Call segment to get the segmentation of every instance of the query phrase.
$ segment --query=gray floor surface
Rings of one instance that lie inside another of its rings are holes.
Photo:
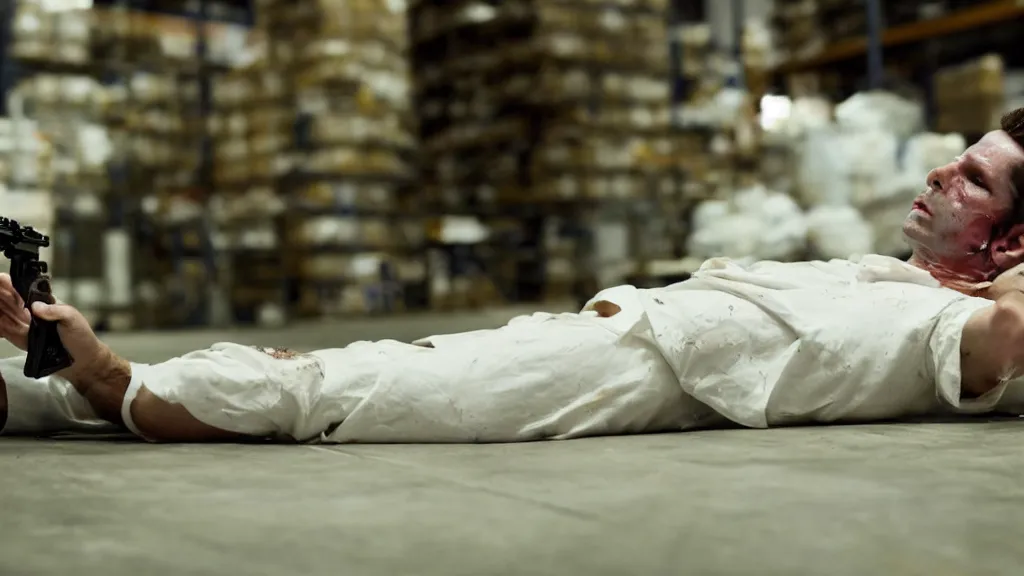
[[[897,575],[1021,574],[1024,570],[1024,421],[987,422],[710,432],[511,445],[469,446],[155,446],[120,440],[0,440],[0,576],[67,574],[92,575],[482,575],[662,574]],[[513,311],[463,316],[351,322],[268,331],[110,336],[111,345],[135,360],[154,361],[220,340],[303,348],[341,345],[354,339],[413,338],[426,334],[501,325]]]

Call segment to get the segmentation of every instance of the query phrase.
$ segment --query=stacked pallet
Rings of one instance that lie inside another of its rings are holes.
[[[52,260],[55,287],[61,298],[79,307],[92,323],[99,324],[104,319],[109,293],[105,276],[106,222],[102,199],[109,187],[106,175],[106,164],[112,152],[112,142],[103,120],[109,105],[110,91],[95,79],[93,53],[93,14],[88,10],[51,11],[39,2],[19,0],[14,9],[11,31],[10,54],[15,64],[8,62],[8,71],[38,72],[14,78],[14,87],[4,96],[15,126],[30,125],[49,143],[52,159],[45,205],[49,214],[28,215],[4,214],[50,232],[53,237]],[[25,183],[22,175],[15,172],[7,183],[16,189],[37,189],[38,183]],[[12,201],[5,210],[9,212],[20,210]]]
[[[774,5],[773,23],[779,50],[783,59],[800,59],[814,57],[832,43],[863,36],[867,30],[867,14],[863,0],[778,0]]]
[[[9,96],[9,107],[15,118],[33,117],[32,122],[51,144],[52,154],[51,189],[55,212],[51,219],[53,240],[53,266],[56,289],[63,299],[80,308],[92,322],[97,323],[104,317],[109,295],[105,274],[106,218],[102,200],[109,188],[106,173],[106,164],[113,152],[113,142],[103,121],[109,94],[103,86],[88,77],[69,75],[41,74],[19,83]],[[27,221],[24,223],[41,226],[41,222]]]
[[[214,150],[214,193],[210,204],[212,217],[218,230],[221,280],[225,285],[233,319],[237,322],[266,325],[280,323],[286,317],[287,294],[287,262],[282,236],[282,220],[286,202],[277,189],[278,178],[288,169],[287,156],[292,146],[295,117],[293,96],[287,88],[280,71],[272,67],[265,57],[258,57],[244,67],[218,77],[213,86],[213,114],[209,124]]]
[[[948,15],[956,10],[974,7],[978,4],[977,0],[889,0],[881,3],[884,13],[885,22],[887,26],[898,26],[929,19]]]
[[[291,280],[292,315],[305,316],[394,313],[415,304],[425,278],[425,258],[422,250],[424,217],[407,203],[407,191],[412,181],[413,124],[409,93],[406,13],[400,2],[377,0],[268,0],[258,6],[258,19],[268,38],[268,60],[285,73],[294,102],[295,114],[288,157],[291,161],[276,185],[288,208],[283,224],[283,244],[288,256],[285,270]]]
[[[54,234],[56,227],[56,213],[53,190],[55,184],[53,147],[41,131],[37,123],[23,119],[15,120],[0,116],[0,203],[2,207],[0,215],[19,221],[22,225],[31,226],[48,235]],[[41,259],[53,265],[55,257],[53,246],[39,250]],[[1,269],[6,272],[8,267],[4,264]]]
[[[634,257],[633,237],[643,229],[632,224],[658,212],[650,208],[658,199],[673,200],[678,188],[674,162],[686,144],[672,137],[665,3],[661,1],[597,2],[563,0],[522,0],[498,3],[464,0],[450,2],[424,0],[413,5],[413,54],[421,135],[423,183],[436,210],[454,217],[463,233],[438,226],[432,268],[432,302],[461,307],[484,302],[494,293],[507,300],[563,299],[590,288]]]
[[[202,224],[204,188],[203,108],[200,101],[200,79],[207,66],[234,53],[238,27],[206,25],[208,61],[201,63],[196,58],[199,27],[185,17],[149,14],[130,9],[127,2],[106,8],[53,10],[54,4],[37,0],[18,0],[12,28],[10,74],[22,112],[35,120],[53,145],[58,160],[55,187],[59,218],[55,237],[58,284],[66,299],[91,312],[96,325],[121,329],[203,323],[209,318],[210,236]]]
[[[1002,56],[992,54],[953,66],[942,68],[935,73],[933,80],[936,110],[936,129],[940,132],[956,132],[976,137],[999,128],[1001,116],[1007,111],[1008,97],[1005,65]],[[1017,96],[1019,92],[1015,95],[1011,86],[1009,96]],[[1019,79],[1011,84],[1020,85]]]

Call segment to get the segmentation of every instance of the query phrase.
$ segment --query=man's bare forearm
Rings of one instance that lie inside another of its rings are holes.
[[[78,392],[87,399],[99,418],[118,425],[124,424],[121,414],[123,399],[132,378],[131,364],[114,353],[108,348],[104,347],[102,355],[98,358],[90,359],[70,368],[63,376],[69,380]]]

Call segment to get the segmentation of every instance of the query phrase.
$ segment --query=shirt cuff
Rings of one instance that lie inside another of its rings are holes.
[[[145,436],[138,428],[135,424],[131,412],[131,406],[144,383],[144,377],[148,365],[144,364],[130,363],[131,369],[131,378],[124,397],[121,410],[121,414],[124,425],[131,433],[142,439],[150,442],[154,442],[154,440]]]
[[[964,327],[971,316],[977,311],[992,305],[993,302],[978,298],[965,297],[954,302],[943,311],[934,331],[931,336],[929,346],[931,354],[933,371],[939,399],[958,413],[965,414],[980,414],[993,411],[1006,391],[1009,382],[1005,382],[981,396],[974,398],[963,398],[961,387],[961,345]]]
[[[45,386],[42,382],[27,382],[21,370],[25,357],[20,356],[0,361],[0,375],[4,382],[7,400],[7,417],[4,425],[0,430],[0,435],[27,432],[39,427],[38,416],[43,410],[50,398]]]
[[[56,375],[38,379],[26,377],[23,372],[25,355],[0,360],[0,375],[3,379],[7,397],[7,420],[0,434],[48,434],[62,432],[108,432],[117,429],[114,425],[98,418],[86,399],[76,392],[70,382]]]

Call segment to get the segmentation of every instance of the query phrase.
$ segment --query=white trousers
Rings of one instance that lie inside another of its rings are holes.
[[[395,341],[365,342],[305,354],[224,343],[155,365],[133,365],[135,380],[166,401],[184,406],[196,419],[219,429],[257,436],[289,438],[301,441],[426,443],[431,442],[508,442],[681,430],[710,410],[684,393],[674,373],[655,347],[594,313],[542,315],[517,318],[503,328],[430,338],[412,345]],[[8,433],[104,429],[81,398],[62,379],[29,380],[19,376],[22,358],[0,364],[9,389]]]

